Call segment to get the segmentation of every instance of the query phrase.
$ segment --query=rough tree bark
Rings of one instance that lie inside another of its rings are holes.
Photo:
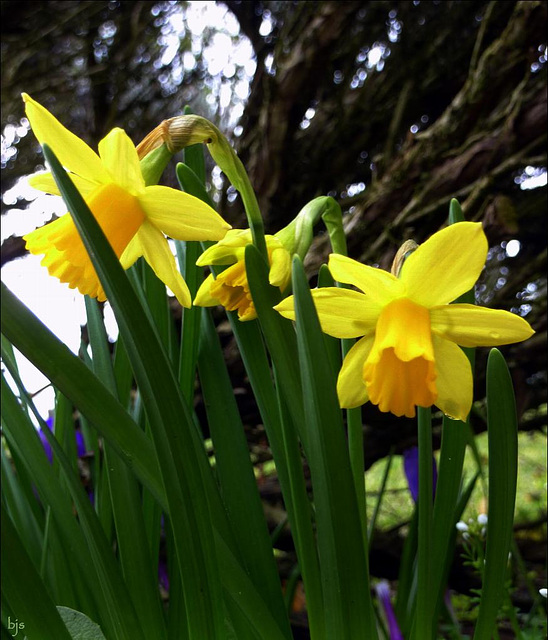
[[[503,349],[513,371],[520,412],[545,402],[546,322],[546,188],[522,191],[513,180],[528,165],[546,167],[546,74],[533,71],[546,24],[546,2],[512,2],[422,3],[396,2],[323,2],[297,3],[292,14],[279,26],[272,46],[258,42],[258,60],[273,54],[275,73],[259,65],[244,120],[245,128],[237,149],[249,171],[270,230],[279,229],[310,199],[324,192],[337,196],[343,206],[350,256],[388,269],[399,244],[409,237],[420,242],[446,223],[449,199],[458,197],[467,219],[483,221],[491,246],[498,248],[483,281],[493,286],[499,275],[497,260],[511,268],[505,285],[482,297],[481,303],[511,310],[519,306],[517,299],[527,282],[537,283],[539,294],[528,317],[538,333],[531,341]],[[364,416],[368,438],[368,463],[386,454],[394,443],[399,451],[412,442],[414,426],[365,407]],[[364,67],[364,47],[387,42],[384,20],[401,21],[400,39],[392,44],[382,72]],[[312,277],[330,252],[326,234],[318,236],[306,263]],[[227,2],[245,29],[255,29],[250,18],[255,3]],[[500,242],[517,237],[522,248],[518,259],[502,261]],[[478,359],[477,397],[483,397],[484,352]],[[357,195],[348,197],[349,184],[362,183],[367,187]],[[424,115],[429,119],[414,136],[408,129]],[[349,83],[363,69],[369,75],[362,85]],[[316,109],[306,128],[300,124],[308,107]],[[522,427],[538,428],[544,419],[523,420]],[[483,430],[482,421],[476,419],[475,428]]]

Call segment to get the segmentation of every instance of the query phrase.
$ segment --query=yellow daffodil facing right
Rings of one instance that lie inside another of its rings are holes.
[[[51,114],[27,94],[23,94],[28,119],[39,142],[48,144],[65,168],[104,232],[124,268],[127,269],[142,255],[158,276],[173,292],[181,304],[187,307],[191,306],[191,297],[187,285],[179,272],[165,236],[180,240],[220,240],[231,227],[210,207],[197,198],[172,188],[161,186],[146,186],[135,146],[122,129],[115,128],[100,142],[98,155],[82,140],[68,130]],[[48,268],[49,273],[84,294],[104,300],[106,296],[90,259],[70,215],[66,215],[24,236],[27,249],[34,254],[45,254],[42,264]],[[29,182],[33,187],[59,196],[59,191],[51,173],[33,175]]]
[[[486,261],[488,244],[480,223],[459,222],[436,233],[406,258],[398,277],[385,271],[367,266],[339,254],[330,254],[328,267],[336,281],[356,286],[360,291],[332,287],[316,289],[312,293],[323,331],[337,338],[361,338],[347,354],[338,377],[337,388],[341,408],[358,407],[369,400],[382,411],[414,418],[416,406],[427,407],[436,404],[446,415],[465,421],[471,408],[473,392],[473,381],[470,363],[460,347],[494,346],[519,342],[529,338],[535,332],[524,319],[507,311],[489,309],[468,304],[448,304],[473,287]],[[295,319],[294,303],[291,295],[275,307],[284,317]]]
[[[193,303],[198,306],[213,306],[221,304],[228,310],[237,310],[239,319],[243,321],[251,320],[257,317],[256,311],[250,294],[244,259],[245,247],[252,242],[251,230],[230,230],[222,240],[209,248],[201,255],[196,264],[200,266],[213,265],[231,265],[219,274],[216,278],[211,274],[206,278],[200,287]],[[278,286],[282,292],[287,286],[291,277],[290,253],[276,236],[266,235],[265,238],[270,265],[269,278],[270,284]]]

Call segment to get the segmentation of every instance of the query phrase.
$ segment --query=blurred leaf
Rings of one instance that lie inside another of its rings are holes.
[[[1,576],[3,598],[6,598],[16,617],[16,621],[10,620],[13,624],[17,624],[16,634],[9,628],[10,637],[14,637],[19,633],[28,635],[29,640],[38,640],[45,637],[61,640],[71,640],[71,636],[57,611],[46,587],[27,554],[11,521],[2,504],[1,509],[1,535],[2,539],[1,552],[2,571]]]
[[[57,609],[70,634],[72,640],[106,640],[99,626],[84,614],[64,606],[58,606]]]

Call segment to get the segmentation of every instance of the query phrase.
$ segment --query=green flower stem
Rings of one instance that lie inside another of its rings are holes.
[[[361,408],[347,410],[347,419],[348,441],[351,470],[358,503],[359,516],[362,528],[364,549],[367,550],[369,545],[368,540],[366,499],[364,465],[364,451],[363,428],[361,416]],[[366,552],[366,562],[368,566],[368,553]]]
[[[242,163],[234,150],[220,131],[209,123],[215,135],[209,137],[208,148],[212,157],[227,177],[235,189],[240,193],[252,235],[253,243],[264,258],[268,258],[264,233],[264,225],[256,196],[246,171]]]
[[[241,167],[245,178],[239,190],[241,195],[249,225],[252,233],[253,243],[268,262],[268,257],[264,232],[264,226],[258,203],[256,197],[243,166],[238,158],[238,163]]]
[[[252,234],[253,243],[268,263],[268,257],[264,232],[264,225],[257,199],[246,171],[243,165],[233,149],[220,131],[212,126],[216,135],[208,144],[208,148],[214,160],[226,175],[233,186],[241,195],[249,226]]]
[[[331,197],[326,197],[326,209],[322,216],[323,221],[326,226],[330,239],[331,246],[334,253],[338,253],[347,256],[347,247],[346,238],[342,222],[342,212],[339,203]]]
[[[419,477],[418,518],[418,528],[417,597],[414,636],[417,640],[430,640],[433,636],[431,576],[432,514],[433,510],[432,499],[433,488],[432,465],[432,439],[431,412],[430,408],[417,407],[418,421]]]
[[[369,545],[368,540],[365,480],[364,471],[364,447],[363,428],[360,408],[346,410],[349,452],[351,467],[358,505],[360,521],[362,526],[364,547],[366,551],[366,562],[368,567],[368,555],[367,550]],[[342,222],[342,211],[337,201],[330,197],[324,197],[322,219],[328,231],[333,252],[347,256],[347,244]],[[356,340],[342,340],[342,353],[343,359],[354,344]],[[348,288],[346,284],[341,286]]]

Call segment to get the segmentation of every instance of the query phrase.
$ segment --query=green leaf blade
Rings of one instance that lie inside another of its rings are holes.
[[[295,256],[293,264],[293,286],[295,298],[296,328],[305,418],[308,442],[307,456],[310,465],[316,510],[318,545],[322,578],[327,638],[376,638],[376,629],[370,593],[362,527],[340,409],[336,392],[335,373],[331,365],[315,308],[301,261]]]
[[[481,600],[475,632],[473,640],[490,640],[495,627],[497,613],[502,602],[506,581],[508,560],[513,533],[513,520],[517,481],[517,416],[512,381],[504,358],[497,348],[490,351],[487,367],[487,407],[489,462],[489,506],[485,560]]]

